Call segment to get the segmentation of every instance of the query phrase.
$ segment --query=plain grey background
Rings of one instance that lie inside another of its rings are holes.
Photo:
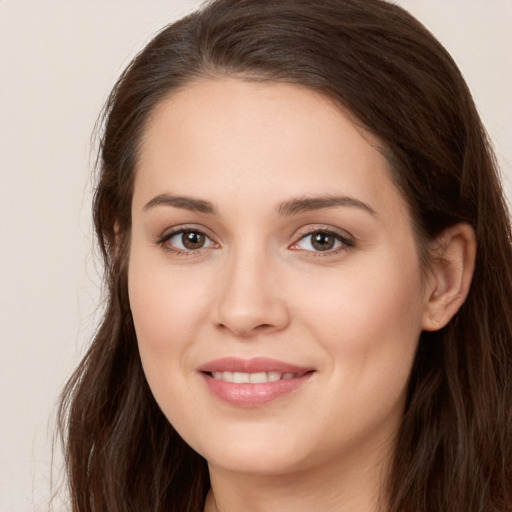
[[[75,0],[0,0],[0,512],[47,510],[51,472],[52,417],[60,389],[83,353],[98,321],[100,297],[97,258],[91,249],[90,196],[94,151],[90,141],[94,123],[107,94],[122,69],[156,30],[200,4],[193,0]],[[512,198],[512,24],[512,0],[402,0],[397,2],[419,18],[448,48],[464,73],[496,149],[508,194]],[[60,457],[56,454],[54,478],[59,475]]]

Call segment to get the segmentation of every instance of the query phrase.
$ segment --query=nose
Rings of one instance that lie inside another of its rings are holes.
[[[220,277],[222,281],[218,289],[215,305],[212,311],[212,321],[217,328],[226,330],[239,337],[250,337],[262,333],[270,333],[277,332],[286,328],[290,320],[288,308],[284,296],[282,281],[279,277],[279,269],[262,255],[258,255],[255,251],[247,251],[244,255],[240,254],[232,256],[225,264],[225,270]]]

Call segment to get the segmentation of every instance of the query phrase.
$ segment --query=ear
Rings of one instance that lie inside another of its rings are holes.
[[[476,253],[476,237],[473,229],[469,224],[461,223],[443,231],[433,242],[432,259],[427,287],[426,288],[427,300],[422,323],[423,330],[432,331],[438,330],[445,326],[457,312],[465,300],[468,294],[474,270]]]

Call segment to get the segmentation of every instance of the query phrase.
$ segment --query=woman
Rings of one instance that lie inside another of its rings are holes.
[[[66,388],[61,409],[73,510],[231,511],[235,510],[512,511],[511,369],[512,365],[512,254],[510,224],[492,153],[467,87],[449,55],[418,22],[397,6],[378,0],[219,0],[163,30],[133,61],[117,83],[107,103],[94,208],[95,227],[105,262],[108,299],[104,320],[85,359]]]

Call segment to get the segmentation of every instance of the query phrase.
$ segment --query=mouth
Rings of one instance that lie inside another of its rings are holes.
[[[224,358],[207,363],[198,369],[210,393],[216,398],[231,405],[239,407],[256,407],[265,405],[279,398],[297,391],[313,376],[315,370],[311,368],[301,367],[278,360],[265,358],[255,358],[247,360],[236,358]]]
[[[251,384],[261,384],[270,382],[274,382],[282,380],[289,380],[302,377],[311,371],[308,371],[297,373],[288,372],[284,373],[276,371],[260,372],[251,373],[245,372],[219,371],[203,373],[216,380],[238,384],[250,383]]]

